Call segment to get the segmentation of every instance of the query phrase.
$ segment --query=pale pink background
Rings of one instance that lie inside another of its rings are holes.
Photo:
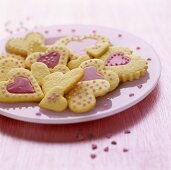
[[[92,122],[73,125],[55,125],[51,126],[26,123],[13,120],[0,116],[0,169],[5,170],[35,170],[39,169],[44,170],[81,170],[114,170],[167,170],[171,169],[171,122],[170,124],[171,116],[170,112],[171,108],[171,90],[170,86],[171,80],[171,71],[170,67],[171,61],[171,50],[170,46],[171,42],[171,9],[171,0],[107,0],[103,1],[97,0],[31,0],[27,1],[21,0],[0,0],[0,36],[2,38],[8,35],[4,30],[4,22],[7,25],[12,21],[9,27],[16,29],[21,21],[26,21],[26,17],[30,16],[30,20],[25,25],[30,28],[36,25],[73,24],[84,24],[103,25],[118,28],[134,34],[149,42],[156,50],[161,58],[163,69],[159,84],[153,92],[144,100],[137,105],[115,116]],[[92,152],[91,146],[92,142],[98,145],[98,149]],[[98,154],[96,158],[92,160],[89,155],[92,153]],[[103,148],[109,145],[109,152],[103,152]],[[116,146],[110,144],[111,140],[117,140]],[[123,134],[128,128],[132,132],[129,134]],[[124,153],[122,148],[128,148],[128,152]],[[106,136],[108,134],[113,134],[109,140]],[[92,140],[86,138],[93,134]],[[85,140],[80,140],[85,137]],[[80,141],[78,139],[78,133],[79,137]]]

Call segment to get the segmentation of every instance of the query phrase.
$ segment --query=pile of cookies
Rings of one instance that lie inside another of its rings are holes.
[[[44,36],[40,33],[32,32],[21,38],[11,38],[6,44],[6,48],[7,54],[0,54],[0,102],[14,103],[19,102],[39,102],[40,108],[51,110],[57,112],[61,112],[68,108],[72,111],[77,113],[86,112],[94,108],[96,104],[97,97],[103,96],[110,92],[115,90],[121,82],[131,81],[138,79],[146,73],[148,65],[146,60],[133,54],[132,50],[126,47],[112,46],[108,38],[100,35],[88,35],[73,37],[66,37],[62,38],[51,45],[46,45]]]

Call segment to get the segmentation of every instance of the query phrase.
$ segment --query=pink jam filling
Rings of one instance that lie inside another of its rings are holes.
[[[7,91],[11,93],[20,93],[18,94],[25,93],[35,93],[35,91],[33,87],[28,79],[24,77],[18,77],[13,81],[15,82],[8,85],[7,86]]]
[[[43,55],[40,56],[37,60],[37,62],[41,62],[47,65],[48,68],[53,68],[59,63],[60,55],[58,52],[50,52],[48,53],[47,53]]]
[[[97,40],[89,38],[86,38],[86,39],[79,41],[72,41],[67,44],[68,48],[69,48],[74,52],[79,53],[81,55],[85,55],[86,53],[86,52],[85,48],[92,45],[96,45],[97,44]]]
[[[84,70],[85,72],[83,78],[82,77],[82,81],[92,80],[99,79],[104,79],[104,78],[101,74],[97,73],[97,71],[96,67],[92,66],[91,66],[84,68]]]
[[[119,53],[115,53],[110,56],[107,60],[105,64],[107,66],[113,66],[124,65],[128,64],[131,60],[130,58],[126,56],[122,53],[118,52]]]

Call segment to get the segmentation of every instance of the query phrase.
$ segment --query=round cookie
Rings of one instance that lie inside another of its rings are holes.
[[[118,74],[117,74],[114,72],[110,70],[106,70],[105,68],[104,61],[99,59],[92,59],[88,60],[84,62],[79,66],[82,68],[83,68],[85,73],[84,72],[84,76],[82,80],[83,81],[94,80],[98,79],[102,79],[107,80],[110,84],[110,91],[114,90],[119,84],[119,79]]]
[[[110,47],[108,51],[99,59],[101,59],[105,61],[105,66],[106,70],[111,70],[118,74],[120,79],[120,81],[124,82],[133,80],[138,79],[146,73],[148,66],[147,61],[144,59],[138,56],[133,55],[131,50],[127,49],[129,48],[120,47],[116,47],[112,46],[114,47]]]

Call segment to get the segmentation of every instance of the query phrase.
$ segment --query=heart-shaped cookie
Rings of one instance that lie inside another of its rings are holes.
[[[64,74],[60,72],[55,72],[45,77],[42,81],[42,88],[45,94],[47,94],[48,91],[54,87],[58,86],[64,89],[64,93],[66,93],[76,85],[82,78],[84,74],[84,70],[81,68],[78,68],[74,69],[70,71],[69,71],[65,74]]]
[[[48,91],[48,92],[44,98],[42,100],[39,105],[42,108],[50,110],[57,112],[59,112],[64,111],[67,107],[68,104],[66,98],[64,98],[64,89],[60,87],[56,86],[58,87],[55,87]]]
[[[101,57],[109,48],[109,43],[107,42],[105,43],[98,43],[100,44],[90,46],[86,48],[87,53],[92,57],[97,58]]]
[[[146,60],[138,56],[133,55],[131,50],[129,48],[112,46],[109,49],[100,59],[104,60],[106,66],[104,67],[108,70],[111,70],[118,74],[120,79],[120,81],[124,82],[133,80],[138,79],[142,76],[147,72],[148,65]]]
[[[71,110],[72,111],[78,113],[86,112],[90,110],[95,107],[96,101],[96,97],[102,96],[109,92],[110,86],[109,82],[105,80],[97,79],[96,80],[84,81],[81,82],[77,84],[77,86],[66,95],[66,97],[68,101],[68,105]]]
[[[82,81],[95,80],[99,79],[103,79],[109,82],[110,84],[110,91],[114,90],[119,84],[120,81],[119,80],[118,74],[117,74],[114,72],[110,70],[106,70],[105,68],[105,64],[103,60],[97,59],[92,59],[88,60],[84,62],[80,65],[80,68],[83,68],[85,73],[84,72],[84,76],[82,80]]]
[[[9,80],[0,82],[0,102],[7,102],[11,103],[20,102],[29,102],[40,101],[44,96],[41,89],[33,76],[30,71],[23,68],[15,68],[11,70],[10,70],[7,75],[8,79]]]
[[[44,52],[37,52],[30,55],[26,58],[25,62],[26,66],[30,68],[33,63],[37,62],[41,62],[47,65],[47,66],[50,70],[51,71],[53,72],[53,69],[59,64],[61,64],[66,65],[69,57],[69,50],[66,48],[62,46],[54,46],[49,48],[48,47],[47,51],[43,53]]]
[[[96,46],[96,50],[99,49],[101,49],[103,43],[109,47],[110,43],[109,39],[105,37],[98,35],[91,34],[87,35],[74,37],[66,37],[61,39],[55,42],[57,43],[54,44],[58,44],[62,45],[67,46],[70,50],[71,55],[70,56],[71,60],[80,58],[81,57],[88,56],[86,49],[87,48],[93,46],[91,45]],[[104,47],[103,50],[104,52]],[[107,51],[107,48],[106,49]]]
[[[24,57],[26,57],[28,53],[29,49],[28,51],[29,44],[33,41],[36,41],[44,43],[44,38],[42,34],[33,32],[34,33],[30,33],[28,34],[23,38],[12,38],[7,41],[6,46],[6,50],[10,53],[12,53],[23,56]]]
[[[37,62],[31,65],[31,72],[37,81],[40,86],[42,83],[43,78],[50,74],[49,68],[48,68],[46,64],[39,62]]]

